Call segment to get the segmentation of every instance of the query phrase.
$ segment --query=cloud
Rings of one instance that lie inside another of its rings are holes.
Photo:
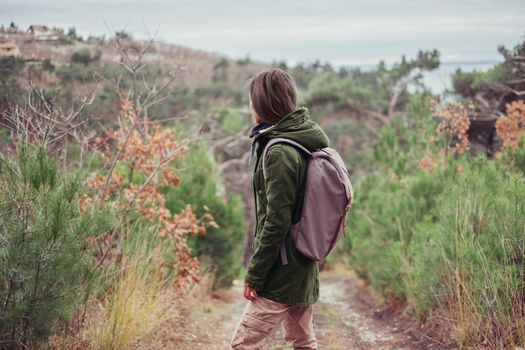
[[[12,20],[24,27],[37,22],[64,27],[75,26],[80,34],[109,34],[104,21],[116,30],[125,29],[140,37],[146,36],[144,22],[152,33],[158,25],[160,38],[187,46],[220,52],[236,57],[242,57],[248,53],[252,58],[265,60],[282,59],[299,62],[313,60],[317,58],[337,64],[344,62],[376,62],[382,58],[393,59],[403,54],[412,55],[419,49],[438,49],[446,60],[498,60],[496,49],[499,44],[514,46],[525,32],[522,13],[525,9],[525,2],[521,0],[492,1],[488,0],[417,0],[367,0],[326,0],[322,2],[301,0],[266,1],[240,0],[156,0],[152,1],[98,0],[54,1],[24,0],[2,0],[0,11],[6,21]]]

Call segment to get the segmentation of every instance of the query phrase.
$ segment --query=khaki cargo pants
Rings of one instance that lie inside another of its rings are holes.
[[[282,323],[285,343],[295,349],[306,350],[313,350],[318,349],[313,327],[313,309],[312,305],[305,307],[297,307],[272,301],[258,296],[254,300],[248,302],[240,321],[231,341],[231,348],[235,350],[256,349],[261,349],[264,342],[277,328]]]

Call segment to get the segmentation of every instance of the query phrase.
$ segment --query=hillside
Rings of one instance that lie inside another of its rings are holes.
[[[243,84],[249,75],[269,65],[250,61],[238,64],[238,60],[234,60],[222,55],[172,44],[160,42],[155,40],[150,46],[148,41],[134,41],[137,48],[149,46],[144,61],[155,65],[166,71],[178,65],[186,67],[188,75],[181,76],[181,82],[192,89],[210,83],[215,72],[213,67],[224,60],[232,74],[228,76],[228,84]],[[88,40],[70,40],[66,37],[62,40],[51,40],[47,41],[37,40],[29,34],[23,32],[15,33],[0,33],[0,37],[4,41],[15,43],[18,47],[20,58],[40,62],[47,59],[57,66],[70,64],[72,54],[86,50],[93,54],[99,49],[102,54],[100,59],[93,63],[92,68],[98,69],[106,65],[118,64],[121,59],[121,54],[114,41],[101,38],[92,38]]]

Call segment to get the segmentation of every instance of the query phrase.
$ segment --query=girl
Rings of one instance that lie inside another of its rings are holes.
[[[266,159],[261,159],[262,151],[270,139],[279,137],[292,139],[310,150],[328,147],[328,138],[319,125],[310,118],[308,109],[304,106],[298,106],[296,85],[288,73],[279,69],[268,69],[257,74],[249,83],[250,108],[255,124],[249,136],[253,138],[251,158],[255,152],[255,164],[253,176],[253,185],[256,213],[256,227],[252,247],[252,253],[244,283],[244,297],[249,300],[231,342],[232,349],[259,349],[267,337],[282,323],[284,338],[287,344],[295,349],[318,349],[314,332],[312,306],[319,299],[319,268],[317,262],[304,256],[294,248],[290,227],[299,220],[302,206],[307,162],[307,156],[290,144],[277,143],[271,146],[267,153]],[[280,249],[286,249],[287,261],[280,261]],[[262,171],[262,161],[266,164],[266,177]]]

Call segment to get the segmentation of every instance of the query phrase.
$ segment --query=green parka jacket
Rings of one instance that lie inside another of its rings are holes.
[[[327,147],[329,142],[328,137],[316,122],[312,120],[306,107],[299,107],[275,124],[258,131],[254,136],[252,148],[256,153],[256,157],[253,178],[253,186],[256,208],[256,225],[252,248],[252,254],[244,282],[256,290],[259,296],[278,302],[296,306],[305,306],[315,303],[319,297],[319,270],[318,263],[306,257],[295,249],[290,232],[291,225],[299,220],[302,207],[307,161],[308,156],[291,145],[279,143],[271,146],[267,153],[266,162],[267,175],[265,180],[263,175],[261,157],[264,147],[271,138],[281,137],[293,140],[312,150]],[[283,265],[280,258],[280,247],[284,241],[289,264]]]

